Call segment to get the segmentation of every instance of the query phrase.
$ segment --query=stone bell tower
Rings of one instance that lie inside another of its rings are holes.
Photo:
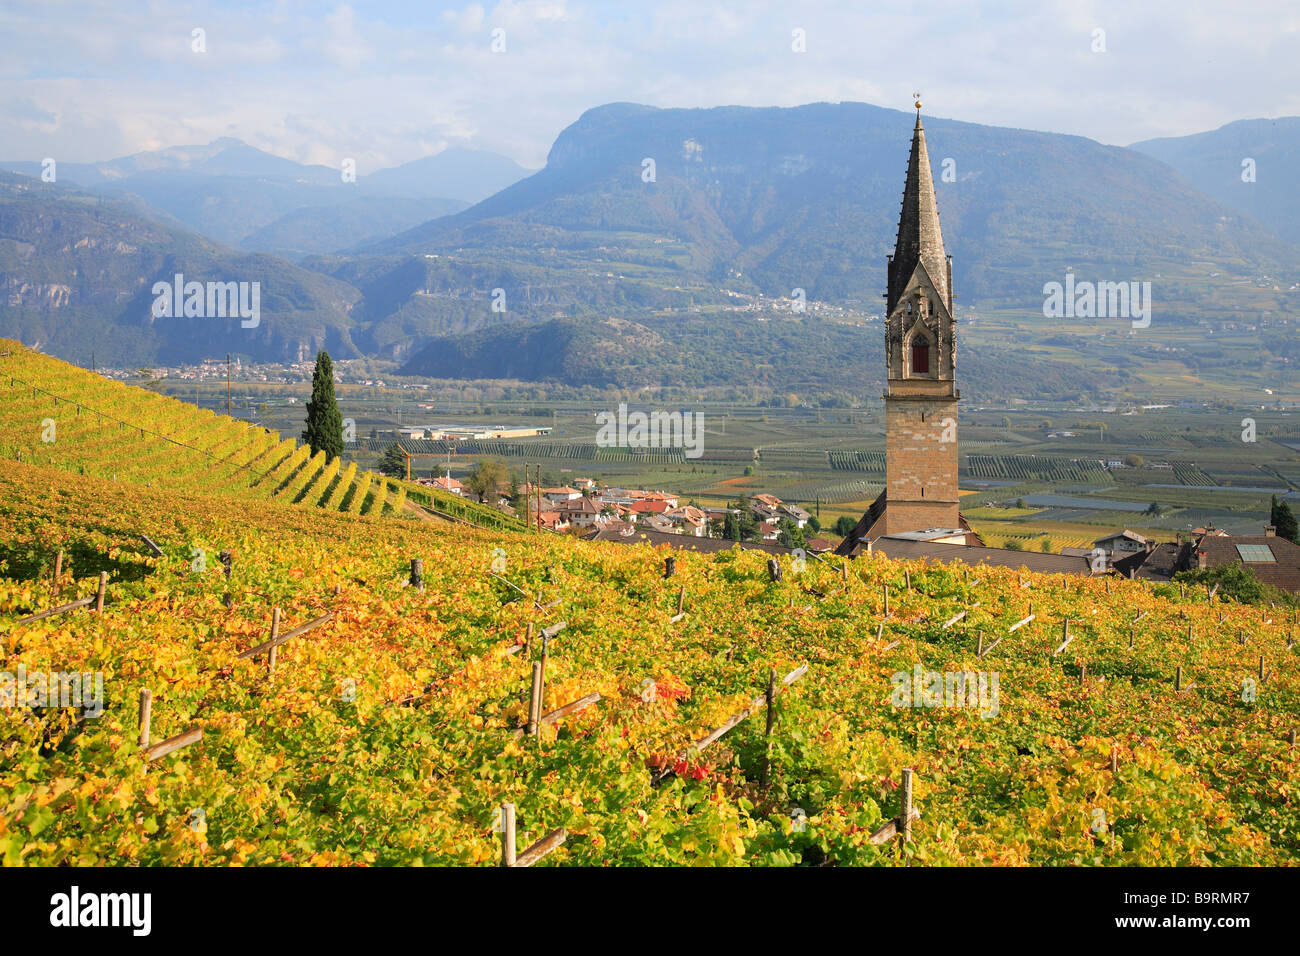
[[[887,379],[884,397],[886,429],[886,503],[884,533],[961,527],[958,508],[957,404],[961,395],[955,387],[955,341],[951,258],[945,253],[919,100],[895,249],[888,261],[885,333]]]
[[[886,486],[836,552],[852,556],[881,535],[932,529],[963,529],[969,532],[968,543],[978,540],[958,510],[957,405],[961,395],[955,386],[955,340],[951,259],[945,253],[919,99],[894,254],[888,258],[885,327],[886,387],[884,395],[886,434]]]

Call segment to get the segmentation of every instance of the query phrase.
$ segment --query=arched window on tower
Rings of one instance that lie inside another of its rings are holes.
[[[929,374],[930,368],[930,350],[929,343],[919,335],[913,337],[911,347],[911,370],[913,374]]]

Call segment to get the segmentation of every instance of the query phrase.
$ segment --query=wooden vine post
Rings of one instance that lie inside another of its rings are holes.
[[[541,709],[542,675],[542,663],[538,661],[532,664],[532,679],[529,706],[527,732],[528,736],[537,736],[539,731],[538,721]]]
[[[502,842],[501,867],[512,867],[516,865],[515,824],[515,808],[512,803],[506,802],[501,805],[501,818],[500,822]]]
[[[151,706],[152,696],[151,690],[142,688],[140,692],[139,705],[139,746],[143,749],[148,749],[150,742]]]
[[[776,668],[770,668],[768,685],[766,692],[766,705],[767,711],[765,733],[765,751],[764,762],[760,782],[760,788],[766,791],[770,765],[770,755],[772,743],[771,737],[775,719],[774,706],[776,695]]]
[[[902,771],[902,800],[899,827],[901,834],[901,841],[905,844],[911,841],[911,830],[913,806],[913,769],[907,768]]]
[[[410,586],[421,591],[424,591],[423,568],[423,559],[411,559],[410,566],[410,573],[409,582]]]
[[[516,853],[516,816],[514,804],[502,803],[500,810],[500,830],[502,838],[501,866],[511,868],[525,868],[531,866],[565,843],[568,834],[566,828],[558,828],[539,840],[521,853]]]
[[[271,634],[270,639],[272,643],[268,655],[268,672],[274,675],[277,657],[278,644],[275,643],[279,636],[281,616],[281,609],[277,606],[273,608],[272,619]]]

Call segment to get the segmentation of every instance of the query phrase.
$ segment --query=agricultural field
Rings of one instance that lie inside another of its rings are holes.
[[[1162,540],[1210,523],[1235,533],[1257,533],[1264,523],[1271,494],[1275,492],[1300,508],[1300,413],[1280,405],[1261,406],[1243,395],[1238,406],[1205,402],[1204,388],[1166,393],[1152,386],[1112,405],[1100,396],[1080,396],[1077,402],[984,405],[963,400],[959,417],[959,476],[967,507],[1010,506],[1026,496],[1064,496],[1081,501],[1067,508],[1040,508],[1014,519],[1018,527],[991,529],[994,541],[1023,540],[1037,546],[1047,537],[1055,550],[1126,526]],[[387,389],[340,388],[340,406],[358,425],[358,443],[350,452],[362,467],[373,467],[400,423],[547,424],[552,435],[516,441],[418,445],[461,478],[482,457],[497,457],[521,478],[525,464],[540,465],[544,475],[558,483],[580,476],[619,486],[669,490],[704,506],[720,505],[740,492],[767,492],[820,513],[824,528],[874,496],[884,484],[884,438],[878,397],[859,408],[818,408],[813,394],[808,404],[783,407],[669,393],[645,396],[642,407],[693,410],[703,415],[703,446],[700,458],[687,458],[676,449],[599,449],[594,416],[632,398],[620,391],[539,403],[457,397],[498,393],[519,383],[464,382],[455,390],[440,382],[391,378]],[[1016,333],[1044,342],[1055,337],[1052,330],[982,313],[978,322],[962,330],[972,349]],[[268,421],[283,429],[301,412],[306,386],[259,386]],[[209,407],[224,406],[224,388],[211,384],[176,388]],[[1158,330],[1159,348],[1183,348],[1177,330]],[[1115,336],[1101,336],[1108,349],[1131,348]],[[424,457],[413,464],[424,475],[436,460]],[[1254,422],[1255,435],[1248,435],[1243,420]],[[1144,513],[1154,501],[1160,512]]]
[[[1291,611],[1238,605],[1174,586],[874,559],[845,564],[780,558],[777,581],[759,552],[675,553],[675,574],[664,579],[664,550],[294,506],[283,502],[115,482],[3,458],[0,471],[0,635],[8,672],[102,674],[102,707],[7,708],[0,712],[0,853],[6,864],[494,865],[501,857],[502,804],[514,806],[519,851],[550,837],[541,865],[1274,865],[1300,862],[1300,771],[1290,736],[1300,721],[1300,672]],[[545,656],[539,733],[525,734],[533,676]],[[889,821],[900,815],[906,780],[911,782],[910,842],[889,837]],[[29,622],[23,616],[81,596],[92,605]],[[140,691],[151,690],[148,750],[142,750]],[[763,695],[774,675],[777,688],[769,737]],[[102,613],[93,604],[101,571],[108,576]],[[948,693],[955,674],[970,674],[970,688]],[[420,584],[411,585],[411,559],[423,560]],[[229,577],[215,554],[232,554]]]

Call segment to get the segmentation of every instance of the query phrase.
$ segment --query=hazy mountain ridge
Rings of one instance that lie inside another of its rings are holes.
[[[1292,242],[1300,242],[1300,181],[1296,178],[1300,164],[1300,117],[1235,121],[1216,130],[1187,136],[1148,140],[1131,144],[1130,149],[1150,155],[1172,166],[1197,188],[1233,209],[1253,218]]]
[[[220,242],[288,255],[325,252],[384,237],[434,217],[462,209],[526,175],[528,171],[508,158],[490,152],[452,147],[439,154],[368,174],[359,169],[354,182],[344,182],[340,169],[300,163],[254,148],[236,139],[222,138],[204,146],[184,146],[144,152],[99,163],[55,163],[56,182],[135,203],[154,217],[169,219]],[[37,178],[42,174],[41,162],[0,162],[0,168]],[[311,223],[312,242],[304,242],[304,223]],[[410,200],[405,209],[391,200]]]
[[[4,333],[73,361],[88,361],[91,351],[102,364],[143,364],[193,361],[231,351],[260,358],[300,359],[310,357],[321,346],[346,355],[360,354],[352,340],[350,311],[359,296],[353,287],[274,257],[234,250],[188,232],[141,217],[124,204],[60,186],[0,172],[0,302]],[[152,313],[154,282],[172,282],[178,272],[188,281],[239,281],[259,283],[260,319],[255,327],[244,328],[239,318],[157,318]]]

